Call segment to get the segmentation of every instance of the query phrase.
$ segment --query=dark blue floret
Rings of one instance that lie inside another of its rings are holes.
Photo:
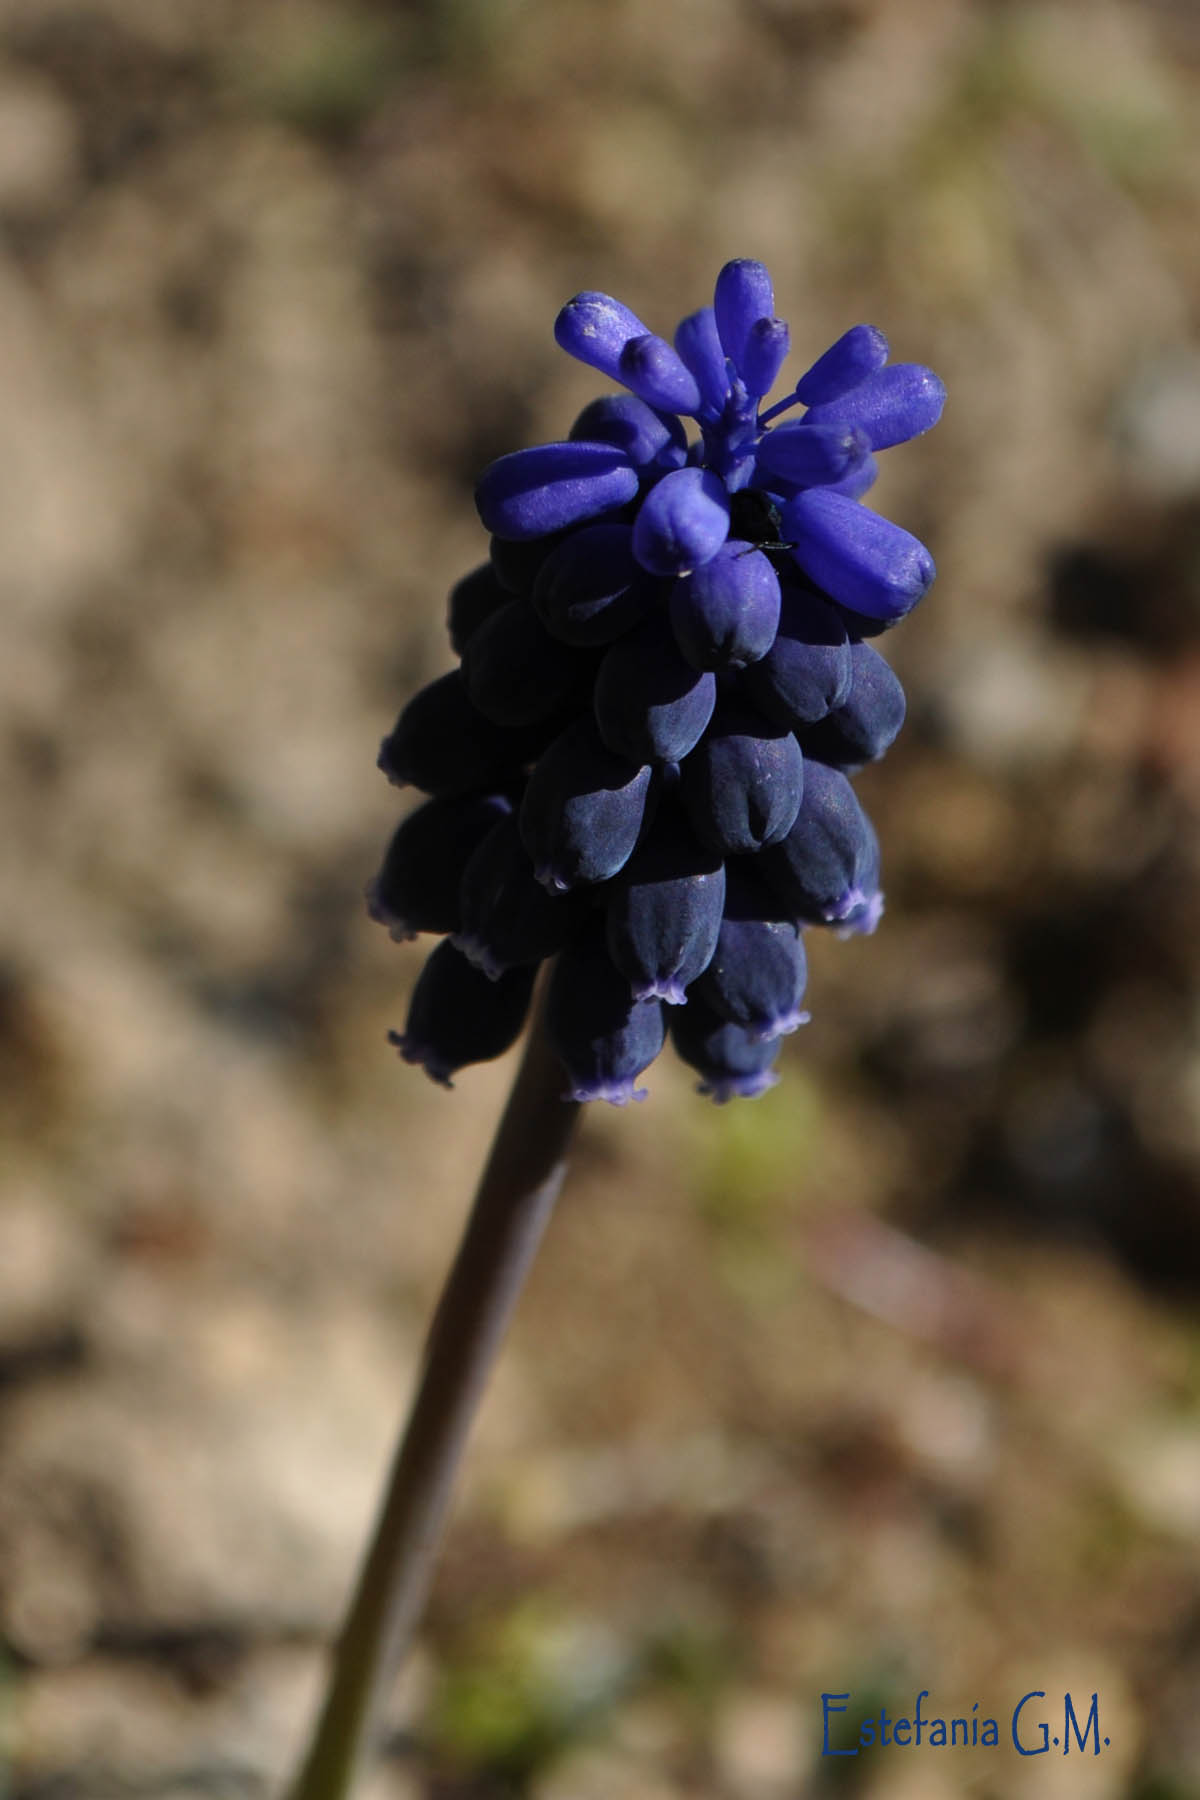
[[[816,723],[832,709],[843,704],[849,695],[853,669],[851,644],[841,612],[815,591],[792,580],[783,586],[779,632],[766,656],[741,673],[740,687],[758,711],[783,729],[797,730]]]
[[[709,730],[681,769],[680,792],[694,831],[701,841],[723,854],[752,854],[784,839],[796,817],[804,789],[804,761],[795,737],[752,712],[726,704],[720,707]]]
[[[849,772],[881,757],[897,736],[905,718],[906,702],[902,685],[890,666],[869,644],[860,641],[851,645],[853,676],[848,698],[819,723],[800,735],[805,754]]]
[[[625,524],[613,523],[590,526],[563,540],[542,563],[532,587],[534,605],[547,630],[562,642],[578,646],[595,646],[613,642],[648,615],[658,596],[658,585],[634,559],[632,528]]]
[[[693,573],[677,581],[670,594],[670,620],[682,655],[697,669],[738,669],[765,656],[774,642],[780,619],[780,581],[769,558],[744,539],[728,539],[714,557]]]
[[[394,785],[411,785],[427,793],[440,796],[491,788],[517,771],[530,753],[530,734],[495,725],[481,714],[470,700],[461,672],[456,669],[420,690],[404,709],[391,734],[382,742],[377,765]]]
[[[401,825],[368,892],[371,910],[401,936],[423,929],[451,934],[427,962],[399,1048],[443,1081],[464,1063],[499,1054],[519,1031],[537,964],[558,957],[549,992],[549,1026],[573,1097],[626,1101],[663,1044],[666,1001],[676,1046],[717,1100],[764,1090],[780,1038],[804,1020],[805,925],[871,931],[882,912],[878,840],[846,777],[888,748],[904,717],[902,688],[867,640],[892,627],[933,580],[933,559],[917,539],[860,503],[877,476],[875,454],[929,430],[943,407],[942,383],[923,366],[889,363],[886,338],[867,324],[846,331],[774,405],[765,403],[782,370],[790,338],[762,263],[740,258],[719,271],[712,303],[689,314],[668,340],[609,294],[578,293],[554,324],[558,344],[620,388],[584,407],[566,439],[500,457],[479,480],[477,507],[492,537],[489,561],[454,587],[447,612],[452,645],[462,664],[410,700],[379,755],[388,778],[435,796]]]
[[[591,671],[594,659],[549,635],[526,598],[515,598],[491,615],[475,630],[463,652],[462,669],[469,697],[482,714],[496,724],[511,726],[531,725],[558,712]]]
[[[407,816],[392,837],[379,872],[367,885],[366,894],[369,916],[387,927],[396,941],[408,940],[421,932],[450,933],[460,928],[459,889],[463,871],[477,846],[499,820],[512,813],[511,801],[503,795],[470,794],[462,797],[430,800]]]
[[[727,886],[724,912],[715,950],[694,991],[721,1018],[740,1027],[753,1040],[768,1040],[789,1033],[810,1018],[800,1007],[808,975],[802,932],[767,886],[753,874],[753,865],[727,864]]]
[[[547,1001],[547,1030],[567,1072],[568,1088],[564,1097],[581,1101],[602,1098],[619,1105],[644,1098],[647,1090],[636,1088],[637,1077],[655,1060],[664,1042],[665,1028],[661,1003],[654,999],[634,999],[628,979],[616,969],[605,946],[602,920],[590,921],[560,957],[552,974]]]
[[[761,858],[762,873],[778,895],[789,916],[799,921],[840,926],[848,930],[873,932],[883,909],[879,886],[879,849],[876,835],[845,774],[813,760],[807,763],[804,798],[790,832]]]
[[[532,590],[538,570],[551,553],[571,532],[559,532],[536,538],[519,541],[492,536],[489,542],[489,558],[491,567],[500,585],[505,591],[506,597],[527,594]]]
[[[604,655],[595,680],[594,713],[601,738],[609,750],[635,764],[682,761],[693,750],[710,721],[716,701],[716,680],[712,673],[699,672],[684,660],[666,618],[660,612],[612,646]]]
[[[457,924],[453,926],[455,947],[493,980],[513,966],[538,963],[563,949],[577,927],[581,912],[574,896],[550,893],[538,882],[512,813],[495,821],[475,847],[462,869],[456,901]]]
[[[689,985],[706,969],[715,949],[725,901],[725,870],[719,855],[699,845],[674,807],[663,807],[647,839],[611,887],[607,907],[607,944],[612,961],[631,984],[636,999],[660,999],[675,1006],[684,1003]]]
[[[641,836],[652,778],[649,764],[637,765],[614,755],[603,743],[591,716],[576,720],[546,750],[529,777],[519,815],[520,832],[538,880],[553,892],[564,892],[577,885],[606,881],[623,868]]]
[[[493,566],[488,562],[460,580],[451,591],[448,602],[447,623],[451,644],[456,654],[462,655],[471,636],[491,615],[507,603],[511,596],[500,581]]]
[[[780,1079],[771,1066],[779,1054],[780,1039],[759,1037],[722,1018],[698,995],[692,995],[686,1007],[673,1011],[670,1020],[670,1036],[677,1053],[703,1077],[697,1090],[721,1104],[734,1097],[757,1097]]]
[[[405,1061],[421,1065],[432,1080],[449,1087],[454,1073],[464,1066],[498,1057],[516,1041],[527,1018],[536,970],[534,966],[512,969],[494,982],[467,961],[449,940],[443,940],[428,959],[414,989],[404,1033],[389,1032],[389,1039]]]

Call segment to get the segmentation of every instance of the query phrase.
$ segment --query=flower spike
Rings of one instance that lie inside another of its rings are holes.
[[[368,893],[369,910],[399,938],[427,930],[446,935],[417,984],[399,1051],[442,1083],[466,1063],[500,1053],[518,1032],[538,962],[557,957],[546,1017],[569,1099],[629,1102],[668,1034],[715,1101],[766,1091],[782,1038],[807,1020],[804,930],[823,925],[842,935],[874,931],[883,911],[877,836],[850,778],[889,747],[905,718],[902,686],[870,642],[914,607],[935,577],[932,556],[914,536],[860,503],[877,476],[877,454],[927,432],[940,418],[945,390],[930,369],[891,361],[884,333],[863,323],[846,330],[775,405],[764,406],[789,352],[767,268],[743,257],[721,268],[712,300],[662,337],[613,296],[587,290],[566,303],[553,328],[560,347],[620,388],[590,402],[562,441],[503,455],[479,479],[476,504],[492,539],[489,561],[457,584],[449,600],[450,641],[462,664],[410,700],[379,755],[385,774],[432,797],[398,829]]]

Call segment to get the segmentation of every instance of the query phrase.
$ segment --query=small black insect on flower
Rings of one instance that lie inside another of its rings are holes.
[[[930,587],[935,565],[920,541],[860,503],[878,473],[874,454],[924,433],[940,418],[945,390],[928,368],[888,362],[888,342],[873,326],[850,328],[773,407],[761,411],[789,350],[765,267],[739,259],[720,270],[712,304],[682,320],[671,345],[610,296],[586,291],[565,305],[554,327],[558,345],[623,388],[588,405],[565,441],[507,454],[484,471],[476,497],[491,556],[451,592],[448,630],[461,665],[416,694],[383,744],[378,762],[390,780],[430,796],[399,826],[367,895],[371,912],[400,938],[427,931],[443,935],[417,982],[399,1051],[445,1085],[459,1067],[503,1053],[522,1031],[539,962],[554,957],[546,1025],[567,1073],[566,1097],[628,1102],[667,1035],[717,1101],[770,1087],[781,1037],[804,1021],[806,927],[872,932],[882,914],[878,842],[849,778],[888,748],[904,721],[903,689],[870,640],[904,616]]]

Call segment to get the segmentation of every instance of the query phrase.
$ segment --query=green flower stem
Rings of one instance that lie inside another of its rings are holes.
[[[562,1100],[564,1072],[547,1041],[539,1008],[463,1237],[431,1325],[413,1406],[395,1457],[382,1507],[333,1659],[330,1683],[306,1758],[289,1792],[289,1800],[346,1800],[368,1747],[373,1725],[422,1613],[461,1455],[499,1345],[563,1181],[566,1152],[580,1105]]]

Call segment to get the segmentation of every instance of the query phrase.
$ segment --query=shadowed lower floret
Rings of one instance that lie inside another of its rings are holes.
[[[585,647],[611,644],[636,626],[654,610],[660,593],[659,583],[641,567],[633,553],[633,530],[627,523],[612,522],[590,526],[556,543],[538,566],[532,582],[532,598],[535,609],[549,633],[566,644]]]
[[[782,839],[791,827],[800,805],[804,787],[804,760],[795,736],[744,707],[733,704],[722,706],[696,750],[681,767],[680,792],[696,837],[723,854],[753,854]]]
[[[554,964],[547,1001],[547,1030],[567,1072],[568,1086],[564,1097],[581,1101],[603,1098],[617,1105],[644,1098],[647,1090],[636,1088],[637,1077],[654,1061],[662,1047],[665,1031],[662,1004],[655,998],[636,999],[627,978],[615,966],[606,947],[602,920],[590,920]]]
[[[498,1057],[516,1041],[527,1018],[536,972],[534,965],[511,969],[494,981],[472,965],[447,938],[435,949],[425,965],[415,987],[404,1032],[388,1034],[404,1061],[421,1065],[433,1080],[449,1088],[453,1074],[466,1065]]]
[[[556,341],[622,389],[584,407],[565,440],[502,456],[479,481],[477,507],[492,537],[488,560],[452,590],[447,624],[462,665],[411,699],[379,753],[386,775],[435,796],[401,825],[367,894],[372,912],[398,935],[449,933],[425,964],[397,1047],[441,1083],[466,1064],[500,1054],[520,1033],[538,964],[555,958],[546,1017],[570,1098],[628,1101],[669,1034],[716,1101],[769,1088],[781,1039],[805,1020],[805,927],[870,932],[882,914],[878,841],[848,777],[888,748],[904,720],[903,688],[868,639],[890,628],[928,589],[934,564],[919,540],[861,504],[879,472],[876,456],[932,427],[943,405],[941,382],[921,365],[889,364],[887,339],[871,325],[852,326],[771,406],[764,405],[789,351],[766,268],[742,258],[721,269],[711,304],[687,316],[669,341],[608,295],[581,293],[559,313]]]
[[[367,884],[366,895],[370,917],[385,925],[397,941],[413,938],[420,932],[453,933],[461,927],[459,893],[464,871],[476,849],[497,822],[511,814],[511,802],[506,796],[470,794],[462,796],[429,800],[406,817],[393,836],[378,874]]]
[[[475,707],[494,724],[512,727],[530,726],[559,712],[594,673],[594,656],[558,641],[547,632],[526,597],[515,597],[484,619],[471,635],[462,654],[462,669],[468,695]]]
[[[852,679],[847,699],[816,723],[798,734],[805,754],[850,773],[883,755],[898,735],[905,718],[906,702],[903,688],[891,667],[871,645],[861,641],[851,645]]]
[[[578,885],[603,882],[621,871],[641,836],[651,791],[652,769],[649,763],[639,765],[613,754],[602,742],[593,717],[574,720],[548,748],[529,775],[519,815],[520,834],[537,880],[553,892],[565,892]]]
[[[879,884],[879,845],[873,826],[858,801],[847,777],[840,771],[814,760],[806,764],[805,795],[790,831],[761,857],[761,871],[790,916],[802,922],[832,925],[868,933],[874,930],[883,909]]]
[[[724,911],[714,952],[694,990],[715,1014],[745,1031],[750,1040],[770,1040],[789,1033],[808,1021],[809,1015],[800,1008],[807,980],[807,963],[801,928],[749,866],[727,865],[727,885]]]
[[[678,763],[691,754],[708,727],[716,704],[717,688],[714,673],[698,670],[684,660],[668,622],[660,615],[650,618],[608,649],[599,665],[594,686],[594,715],[601,738],[609,750],[631,762]]]
[[[741,690],[761,714],[786,731],[799,731],[818,722],[849,698],[853,676],[852,647],[844,618],[838,608],[812,589],[789,583],[783,587],[779,629],[767,654],[741,674]]]
[[[698,1091],[721,1103],[736,1097],[755,1097],[774,1085],[780,1079],[772,1066],[779,1053],[780,1039],[753,1033],[719,1016],[699,994],[691,998],[688,1005],[672,1014],[670,1028],[672,1042],[679,1055],[702,1076]]]
[[[470,699],[461,670],[453,670],[419,691],[403,710],[393,730],[381,745],[377,765],[393,785],[414,787],[430,795],[442,797],[495,787],[498,781],[516,780],[538,740],[527,727],[517,730],[499,726],[484,717]]]
[[[510,814],[493,823],[462,867],[456,904],[458,918],[453,943],[469,960],[495,980],[511,967],[539,962],[558,953],[570,940],[579,921],[579,901],[549,892],[537,879],[521,838],[516,819]]]
[[[606,944],[612,961],[629,982],[636,999],[658,998],[672,1005],[685,1004],[688,986],[707,969],[717,944],[725,902],[725,870],[721,855],[699,844],[676,805],[663,805],[644,843],[611,885],[606,908]]]
[[[493,613],[505,605],[512,596],[499,579],[491,562],[480,566],[461,579],[450,592],[447,608],[447,627],[452,649],[460,658],[474,633]]]

